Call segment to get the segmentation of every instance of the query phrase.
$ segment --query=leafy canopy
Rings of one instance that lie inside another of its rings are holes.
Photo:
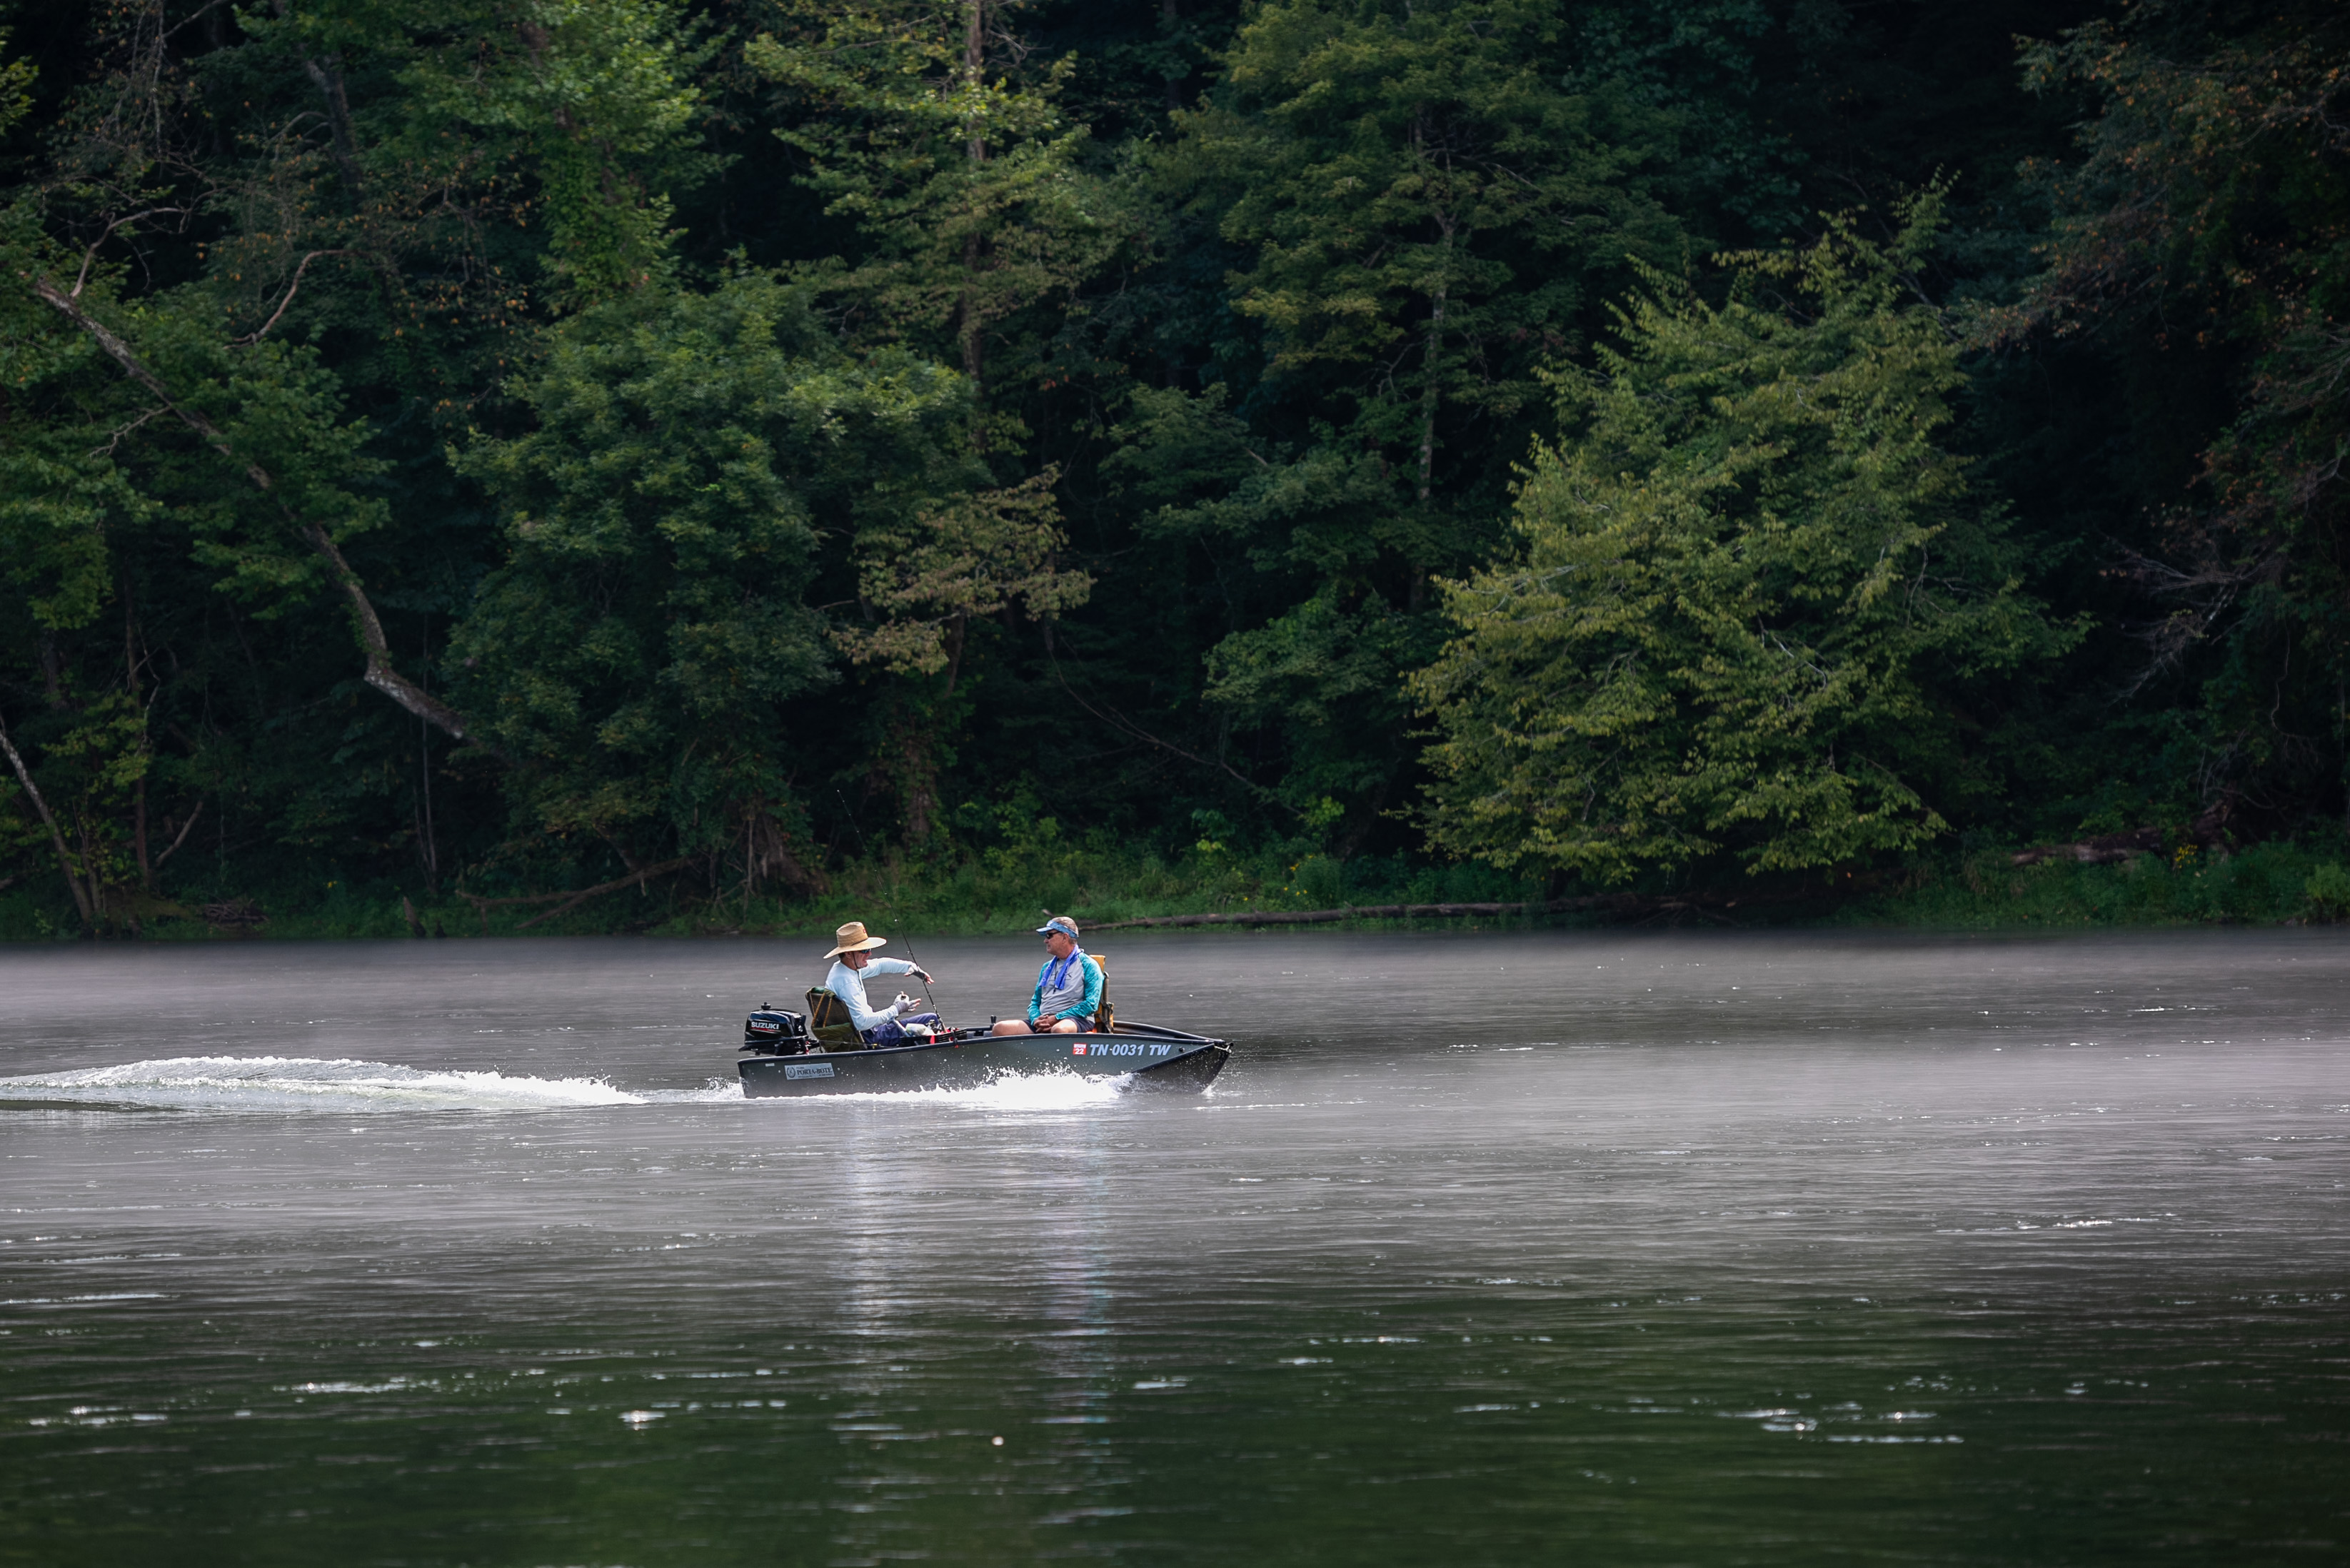
[[[508,518],[508,556],[485,579],[452,647],[469,670],[463,695],[485,738],[507,755],[525,812],[544,830],[624,838],[665,826],[689,848],[724,839],[728,822],[785,795],[797,750],[786,703],[833,680],[825,618],[809,601],[820,532],[854,532],[862,519],[917,507],[971,478],[954,452],[968,390],[954,374],[901,352],[853,360],[809,310],[806,291],[746,272],[705,295],[649,289],[583,312],[556,331],[545,366],[515,389],[536,415],[533,429],[510,440],[479,435],[455,462],[494,493]]]
[[[1566,438],[1537,447],[1514,510],[1522,555],[1445,586],[1446,608],[1459,634],[1412,687],[1440,725],[1426,821],[1437,846],[1502,866],[1543,866],[1609,884],[1727,855],[1754,872],[1826,867],[1912,847],[1947,826],[1937,803],[1964,786],[1962,701],[1969,680],[2060,651],[2077,637],[2022,593],[1997,509],[1970,493],[1964,462],[1937,443],[1962,375],[1936,313],[1908,295],[1939,220],[1939,192],[1908,202],[1898,239],[1879,246],[1847,214],[1807,251],[1731,255],[1731,297],[1717,308],[1686,285],[1655,274],[1620,317],[1621,346],[1556,379]]]
[[[775,134],[807,160],[803,182],[823,198],[827,212],[854,223],[868,249],[858,265],[817,270],[829,286],[862,303],[871,336],[958,351],[966,376],[985,389],[992,364],[1014,347],[1021,350],[994,379],[1034,375],[1037,346],[1012,330],[1020,316],[1051,296],[1064,295],[1101,265],[1118,240],[1108,188],[1083,166],[1088,130],[1066,119],[1057,104],[1072,64],[1024,72],[1024,44],[1002,26],[1003,0],[864,0],[847,5],[787,0],[780,33],[763,34],[744,47],[746,61],[789,93],[800,112]]]

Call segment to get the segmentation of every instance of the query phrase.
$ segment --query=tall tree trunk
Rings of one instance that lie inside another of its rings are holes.
[[[123,584],[126,689],[134,705],[140,707],[142,766],[134,784],[133,836],[142,890],[153,893],[153,873],[149,853],[148,806],[143,753],[146,750],[145,713],[140,692],[133,593],[127,576]]]
[[[335,160],[345,182],[347,198],[355,209],[361,200],[362,185],[348,103],[338,56],[331,55],[321,57],[305,57],[301,63],[327,105]]]
[[[1423,386],[1417,500],[1423,507],[1429,503],[1431,492],[1435,422],[1440,402],[1439,381],[1442,335],[1448,298],[1451,265],[1458,221],[1456,214],[1437,204],[1430,212],[1441,234],[1441,246],[1423,354]],[[1425,110],[1415,115],[1412,135],[1415,161],[1420,164],[1426,185],[1449,193],[1448,182],[1438,181],[1430,164],[1425,132]]]
[[[983,348],[982,340],[982,324],[976,315],[975,284],[982,251],[978,235],[974,234],[966,239],[963,261],[966,279],[958,309],[960,319],[959,331],[963,368],[975,390],[983,385]]]
[[[95,925],[102,926],[107,918],[104,888],[99,874],[99,857],[90,839],[88,820],[86,815],[77,812],[74,816],[75,838],[79,841],[83,880],[88,891]]]
[[[952,618],[948,638],[949,659],[944,696],[951,700],[959,678],[960,665],[965,644],[968,617],[966,613],[959,612]]]
[[[1425,507],[1431,496],[1434,431],[1440,403],[1439,375],[1442,337],[1449,291],[1449,274],[1455,224],[1450,215],[1439,213],[1438,221],[1442,229],[1444,258],[1434,292],[1423,353],[1423,387],[1417,501]]]
[[[938,802],[935,753],[930,734],[917,722],[901,727],[897,741],[907,848],[918,853],[928,846],[934,829]]]
[[[63,710],[69,706],[61,683],[60,663],[57,654],[54,633],[44,628],[38,640],[38,653],[44,681],[46,702],[52,711]]]
[[[420,718],[420,768],[421,846],[428,880],[428,890],[437,894],[438,858],[432,794],[430,760],[430,724]],[[420,650],[420,667],[428,681],[430,677],[430,632],[428,617],[422,647]]]
[[[966,237],[963,254],[964,284],[958,306],[958,328],[965,373],[976,389],[981,387],[983,370],[983,325],[977,315],[976,282],[983,248],[976,224],[978,213],[972,211],[973,229]],[[967,0],[964,66],[967,85],[974,89],[983,85],[985,60],[985,19],[987,0]],[[974,120],[966,145],[967,161],[975,165],[986,161],[987,149],[983,128]]]
[[[1440,404],[1440,377],[1443,332],[1447,310],[1451,268],[1458,224],[1458,215],[1440,206],[1430,210],[1443,239],[1423,348],[1423,387],[1416,496],[1417,504],[1424,510],[1431,502],[1435,426]],[[1423,608],[1426,596],[1426,572],[1422,563],[1408,562],[1407,610],[1416,614]],[[1413,135],[1416,151],[1424,166],[1427,157],[1421,123],[1416,121]]]
[[[1432,471],[1435,425],[1440,405],[1439,370],[1449,286],[1449,270],[1455,225],[1449,215],[1440,214],[1439,221],[1443,226],[1445,256],[1434,293],[1425,343],[1423,364],[1425,379],[1423,390],[1418,469],[1417,504],[1424,509],[1430,504],[1432,493]],[[1426,570],[1419,562],[1410,562],[1408,566],[1407,609],[1415,614],[1423,609],[1426,595]]]
[[[1169,38],[1172,39],[1180,18],[1178,0],[1161,0],[1160,14],[1161,33]],[[1180,78],[1170,76],[1165,78],[1165,107],[1170,117],[1180,109]]]
[[[907,835],[910,847],[920,848],[927,845],[931,836],[935,803],[934,794],[927,774],[910,786],[907,794]]]
[[[985,14],[987,0],[967,0],[964,65],[967,84],[973,87],[980,86],[983,78],[985,47]],[[983,161],[985,156],[983,137],[974,124],[967,148],[968,155],[972,161]]]

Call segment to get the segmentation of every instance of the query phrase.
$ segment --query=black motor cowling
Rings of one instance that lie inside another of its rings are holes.
[[[743,1049],[770,1055],[795,1054],[804,1052],[811,1043],[803,1014],[781,1009],[763,1008],[750,1013],[746,1019]]]

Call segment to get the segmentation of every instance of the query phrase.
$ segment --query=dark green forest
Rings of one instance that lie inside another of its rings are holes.
[[[770,928],[861,911],[1303,908],[1362,898],[2024,898],[2026,871],[2111,861],[2110,910],[2227,914],[2181,879],[2270,865],[2270,913],[2350,907],[2350,11],[2335,4],[2069,0],[8,0],[0,18],[0,936]]]

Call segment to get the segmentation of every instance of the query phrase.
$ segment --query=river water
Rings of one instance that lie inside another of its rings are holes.
[[[48,1564],[398,1564],[1329,1563],[2224,1563],[2342,1561],[2350,1549],[2349,942],[2317,929],[1987,940],[1830,934],[1123,935],[1102,942],[1121,1014],[1231,1037],[1235,1059],[1208,1096],[1149,1096],[1052,1079],[960,1093],[744,1102],[732,1078],[742,1013],[813,982],[820,942],[519,941],[0,950],[0,1562]],[[951,1018],[1015,1011],[1038,957],[1027,940],[919,942]]]

